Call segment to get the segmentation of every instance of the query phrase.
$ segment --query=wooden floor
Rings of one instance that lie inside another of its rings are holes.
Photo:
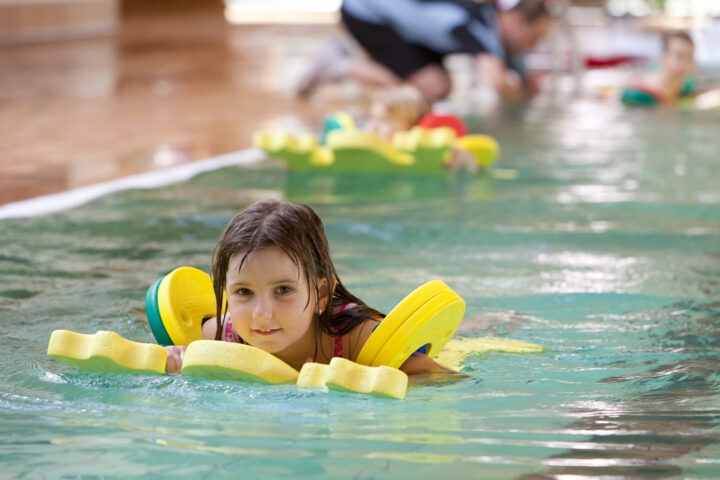
[[[16,201],[183,162],[187,162],[250,147],[252,132],[273,122],[303,122],[316,129],[323,115],[336,106],[327,103],[295,101],[292,90],[303,70],[324,42],[340,33],[335,25],[231,26],[224,21],[221,3],[208,2],[211,7],[123,13],[120,31],[114,37],[43,44],[0,47],[0,204]]]

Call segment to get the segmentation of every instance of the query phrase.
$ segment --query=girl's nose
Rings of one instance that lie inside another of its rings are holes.
[[[270,300],[261,295],[256,296],[256,302],[255,307],[253,311],[253,318],[259,320],[263,320],[268,319],[272,317],[272,305]]]

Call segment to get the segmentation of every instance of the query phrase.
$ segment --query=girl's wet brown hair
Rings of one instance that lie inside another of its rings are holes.
[[[222,334],[221,321],[227,307],[222,301],[225,288],[228,267],[231,256],[237,252],[245,252],[240,264],[241,269],[248,254],[256,250],[272,247],[280,248],[298,267],[303,274],[310,293],[315,296],[315,302],[319,300],[319,281],[324,278],[328,284],[328,305],[318,317],[318,327],[325,333],[335,336],[344,335],[368,318],[379,319],[384,315],[369,307],[345,288],[336,276],[322,222],[313,209],[306,205],[272,200],[265,200],[248,206],[230,221],[213,252],[212,278],[216,300],[216,340],[220,340]],[[354,302],[357,306],[333,316],[333,306]],[[309,296],[306,306],[310,304]]]

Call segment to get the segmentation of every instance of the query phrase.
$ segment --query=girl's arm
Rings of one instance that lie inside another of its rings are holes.
[[[216,336],[217,328],[217,324],[215,315],[213,317],[203,320],[202,329],[204,339],[214,340]]]
[[[187,347],[185,346],[171,345],[173,346],[166,346],[167,355],[166,364],[166,373],[177,373],[181,372],[185,352]],[[206,339],[215,339],[215,335],[217,327],[215,317],[213,317],[206,320],[202,325],[203,337]]]
[[[165,348],[167,352],[166,363],[166,373],[180,373],[182,369],[182,365],[185,353],[187,347],[179,345],[174,345],[170,346],[166,346]]]
[[[409,376],[428,374],[454,374],[458,373],[439,364],[434,360],[425,354],[416,352],[401,365],[399,368]]]

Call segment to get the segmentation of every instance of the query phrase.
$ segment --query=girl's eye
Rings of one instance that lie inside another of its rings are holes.
[[[252,295],[252,291],[249,289],[245,288],[239,288],[236,293],[242,296]]]
[[[281,294],[287,294],[291,292],[292,290],[290,287],[286,286],[281,286],[277,288],[277,292]]]

